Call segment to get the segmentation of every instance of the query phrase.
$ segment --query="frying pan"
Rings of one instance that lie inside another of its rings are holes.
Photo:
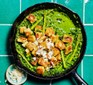
[[[76,70],[80,63],[83,58],[84,53],[86,48],[86,34],[84,28],[80,19],[78,15],[72,11],[65,7],[59,4],[55,3],[52,3],[46,2],[44,3],[40,3],[30,7],[21,13],[15,21],[12,27],[12,31],[10,32],[12,32],[11,39],[11,43],[10,41],[11,45],[11,48],[13,55],[15,59],[15,64],[20,68],[25,71],[30,75],[36,78],[46,80],[50,80],[62,78],[66,77],[66,76],[71,74],[72,77],[76,80],[79,85],[88,85],[78,74],[76,71]],[[16,31],[17,27],[29,13],[40,10],[41,9],[54,9],[52,8],[57,8],[58,10],[58,11],[66,13],[70,18],[76,27],[81,28],[81,30],[83,37],[83,42],[82,42],[83,44],[81,48],[81,50],[79,58],[71,68],[64,73],[49,77],[45,77],[34,73],[29,70],[22,65],[17,56],[17,52],[16,52],[14,43],[15,35],[17,31],[17,29]]]

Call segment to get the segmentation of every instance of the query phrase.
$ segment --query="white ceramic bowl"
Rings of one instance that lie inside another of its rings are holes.
[[[8,68],[6,72],[6,78],[8,82],[14,85],[20,85],[20,84],[23,84],[27,80],[27,74],[25,72],[22,71],[14,64],[11,65]],[[19,77],[21,77],[19,78]],[[20,75],[21,75],[21,76]],[[17,76],[17,77],[16,77]],[[19,76],[19,77],[18,77]]]

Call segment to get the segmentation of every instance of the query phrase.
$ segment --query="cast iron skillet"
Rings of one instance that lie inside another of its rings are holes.
[[[78,15],[67,8],[61,5],[55,3],[51,3],[47,2],[46,3],[42,3],[38,4],[35,5],[30,7],[21,13],[15,21],[12,27],[12,31],[11,46],[13,55],[15,59],[15,62],[18,66],[19,67],[23,70],[25,71],[30,75],[36,78],[46,80],[51,80],[55,79],[62,78],[70,74],[72,75],[79,85],[83,85],[81,84],[85,85],[89,85],[77,74],[76,70],[82,59],[86,48],[86,36],[84,28]],[[14,41],[17,27],[29,13],[42,9],[51,9],[53,8],[57,8],[59,12],[60,11],[66,13],[70,18],[75,25],[76,27],[80,27],[82,32],[83,38],[83,44],[81,48],[81,53],[78,60],[77,61],[69,70],[62,74],[49,77],[44,77],[34,73],[29,70],[22,65],[17,56],[17,53],[15,49]]]

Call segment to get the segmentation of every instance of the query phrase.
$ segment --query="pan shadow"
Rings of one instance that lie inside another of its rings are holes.
[[[53,79],[52,84],[57,85],[58,81],[60,84],[61,85],[61,82],[68,82],[69,84],[70,85],[78,85],[74,80],[72,76],[70,75],[68,75],[62,78],[56,79],[58,80],[54,80]]]
[[[28,83],[32,83],[33,85],[37,85],[37,81],[38,83],[38,85],[50,85],[50,81],[51,83],[51,85],[59,85],[57,84],[61,85],[61,82],[65,82],[64,81],[69,83],[71,85],[80,85],[82,84],[77,84],[76,82],[71,75],[65,76],[67,77],[51,80],[53,81],[48,80],[44,80],[33,78],[33,77],[28,75]]]
[[[10,28],[10,29],[7,36],[6,45],[6,50],[7,54],[5,55],[9,55],[7,57],[9,61],[8,63],[9,65],[14,64],[14,57],[12,55],[11,45],[10,42],[13,30],[11,25]],[[5,76],[5,81],[6,85],[13,85],[9,83],[6,78],[6,72],[5,74],[4,78]]]
[[[7,37],[6,45],[7,55],[9,55],[8,60],[9,58],[10,64],[14,64],[14,57],[12,55],[11,45],[10,41],[11,43],[11,38],[13,35],[13,30],[11,26]]]
[[[29,75],[28,74],[28,79],[27,80],[29,84],[36,85],[49,85],[50,84],[50,80],[43,80],[35,78]]]

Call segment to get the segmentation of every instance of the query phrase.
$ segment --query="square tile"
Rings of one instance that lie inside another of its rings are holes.
[[[93,56],[88,56],[84,57],[84,64],[83,62],[84,66],[84,73],[83,71],[84,75],[84,78],[86,82],[90,85],[92,85],[93,83]]]
[[[8,51],[9,51],[10,51],[8,45],[9,47],[9,33],[11,29],[11,26],[0,26],[0,36],[1,34],[0,39],[0,54],[3,55],[7,55]],[[11,52],[9,52],[9,53],[10,53]]]
[[[92,17],[93,13],[93,9],[92,11],[93,5],[93,0],[88,0],[88,1],[85,5],[85,23],[92,23],[93,25],[93,15]]]
[[[72,83],[67,77],[66,79],[54,80],[52,85],[72,85]]]
[[[82,65],[81,67],[82,62],[81,62],[78,67],[77,70],[77,72],[81,77],[82,73]]]
[[[22,11],[33,5],[44,2],[51,2],[51,0],[33,0],[35,1],[31,0],[22,0]]]
[[[85,26],[85,28],[87,39],[86,54],[93,54],[93,47],[92,49],[93,45],[93,36],[92,38],[93,34],[93,26]]]
[[[70,9],[79,15],[82,21],[83,21],[83,16],[82,18],[83,14],[83,0],[57,0],[58,3],[63,5]]]
[[[20,12],[19,7],[20,9],[20,5],[19,0],[14,1],[16,0],[2,0],[4,1],[0,0],[0,24],[9,24],[13,23],[16,18],[19,14]]]

